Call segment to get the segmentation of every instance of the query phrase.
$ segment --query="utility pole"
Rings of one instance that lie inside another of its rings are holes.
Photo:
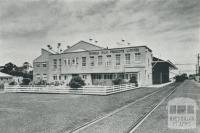
[[[197,61],[197,74],[200,75],[200,65],[199,67],[200,63],[200,54],[198,52]]]

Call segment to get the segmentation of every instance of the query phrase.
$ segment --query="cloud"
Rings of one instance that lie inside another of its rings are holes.
[[[4,44],[10,40],[18,45],[22,48],[29,43],[34,45],[34,40],[41,40],[41,43],[65,40],[70,40],[71,38],[79,40],[79,37],[85,37],[93,35],[97,38],[105,39],[105,44],[107,39],[111,38],[113,40],[111,44],[121,37],[124,37],[134,42],[148,42],[152,48],[163,50],[165,49],[173,53],[177,52],[168,49],[173,43],[173,46],[178,48],[182,47],[184,49],[190,42],[194,47],[189,48],[191,53],[195,51],[191,49],[199,44],[200,10],[200,0],[96,0],[92,1],[86,0],[20,0],[15,1],[5,0],[0,2],[0,39]],[[37,46],[30,46],[41,48],[40,44],[35,44]],[[19,41],[23,38],[23,42]],[[181,51],[179,56],[181,57]],[[173,55],[167,54],[169,56]]]

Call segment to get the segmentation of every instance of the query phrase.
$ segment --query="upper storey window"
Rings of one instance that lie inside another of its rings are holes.
[[[94,56],[90,56],[90,66],[94,66]]]
[[[141,53],[135,53],[135,61],[140,61],[141,59]]]
[[[98,56],[98,65],[102,65],[102,56]]]
[[[116,65],[120,65],[120,54],[117,54],[116,57]]]
[[[53,59],[53,64],[55,70],[57,67],[57,59]]]
[[[130,64],[130,54],[125,54],[125,60],[126,64]]]
[[[82,66],[86,66],[86,57],[82,57]]]
[[[111,64],[111,55],[107,55],[106,66],[110,66]]]

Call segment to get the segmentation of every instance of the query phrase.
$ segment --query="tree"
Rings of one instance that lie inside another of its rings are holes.
[[[14,64],[10,62],[6,64],[5,64],[3,69],[0,71],[7,74],[11,74],[11,72],[15,71],[17,68],[18,67]]]

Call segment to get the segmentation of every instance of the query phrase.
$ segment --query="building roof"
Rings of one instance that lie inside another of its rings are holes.
[[[103,49],[103,47],[98,46],[94,44],[87,42],[80,40],[82,41],[80,41],[69,48],[65,50],[64,51],[63,53],[73,52],[78,50],[82,49],[82,52],[84,49],[84,51],[99,50]]]
[[[11,77],[13,76],[0,72],[0,77]]]
[[[179,69],[169,60],[166,61],[156,57],[153,57],[153,62],[152,60],[153,65],[156,65],[158,63],[165,63],[167,66],[168,64],[171,69],[176,69],[174,70]]]

